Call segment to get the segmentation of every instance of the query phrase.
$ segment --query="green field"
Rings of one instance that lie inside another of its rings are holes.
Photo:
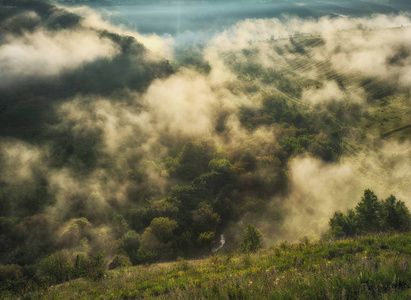
[[[208,258],[165,263],[134,267],[126,267],[107,272],[103,279],[96,281],[79,279],[51,287],[46,291],[39,291],[24,296],[45,299],[138,299],[142,298],[165,299],[410,299],[411,275],[409,271],[411,264],[411,234],[379,234],[335,241],[324,241],[313,243],[307,240],[294,244],[282,243],[250,255],[245,254],[215,255]]]

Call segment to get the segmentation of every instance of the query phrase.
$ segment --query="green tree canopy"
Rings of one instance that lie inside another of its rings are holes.
[[[243,237],[240,245],[240,249],[239,250],[244,253],[249,253],[257,251],[257,250],[262,248],[263,244],[263,236],[259,229],[257,228],[253,225],[249,224],[244,231]]]
[[[363,230],[369,232],[375,232],[380,229],[381,217],[381,204],[378,200],[377,196],[370,189],[366,189],[363,196],[360,201],[355,208],[358,220],[358,226]]]
[[[355,210],[351,209],[345,214],[339,211],[335,212],[329,221],[331,235],[339,238],[347,236],[352,236],[368,232],[374,232],[381,231],[385,232],[390,231],[398,231],[402,232],[411,230],[411,214],[403,201],[397,201],[396,197],[392,195],[384,200],[379,200],[372,190],[366,189],[360,202],[356,205]]]

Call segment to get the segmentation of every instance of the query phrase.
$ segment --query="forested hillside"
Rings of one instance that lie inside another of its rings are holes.
[[[216,251],[222,238],[226,242],[220,252],[229,253],[249,246],[242,244],[243,232],[250,223],[260,231],[265,248],[283,241],[317,240],[325,236],[339,238],[379,232],[409,231],[410,179],[410,123],[411,53],[409,49],[411,21],[407,15],[375,15],[359,18],[322,17],[308,20],[290,17],[283,19],[247,19],[213,36],[210,40],[195,44],[174,42],[170,36],[142,35],[112,24],[89,8],[59,7],[44,1],[3,0],[0,4],[0,273],[2,282],[16,282],[1,292],[10,297],[80,277],[100,280],[111,263],[111,268],[207,256]],[[364,217],[364,209],[351,210],[362,196],[375,204],[374,216]],[[409,284],[409,278],[394,279],[396,288]],[[360,260],[365,247],[351,254],[353,261]],[[217,260],[215,268],[225,268],[223,262]],[[284,246],[284,251],[294,251],[296,246]],[[313,265],[305,271],[317,274]],[[397,266],[389,259],[387,269]],[[384,285],[384,293],[389,293],[390,284]],[[246,273],[253,272],[250,261]],[[332,292],[322,287],[321,294]],[[287,266],[281,272],[291,272]]]

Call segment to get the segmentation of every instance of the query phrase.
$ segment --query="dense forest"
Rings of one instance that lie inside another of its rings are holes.
[[[409,46],[411,20],[405,15],[376,15],[362,18],[276,19],[248,19],[233,26],[205,42],[196,44],[173,44],[170,37],[144,36],[114,25],[90,9],[63,8],[44,1],[4,0],[0,2],[0,263],[1,297],[12,297],[77,278],[102,279],[107,269],[180,259],[184,268],[184,259],[208,256],[216,251],[248,253],[287,240],[291,242],[357,237],[369,233],[410,231],[411,219],[407,206],[410,202],[410,80],[411,53]]]

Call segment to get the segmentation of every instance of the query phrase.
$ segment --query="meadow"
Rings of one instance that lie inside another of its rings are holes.
[[[411,280],[411,234],[378,234],[334,241],[324,239],[318,242],[310,242],[307,238],[299,243],[290,244],[285,242],[253,254],[217,254],[204,259],[190,260],[181,259],[176,262],[172,262],[121,268],[107,272],[103,279],[96,281],[84,279],[77,279],[63,284],[50,287],[47,291],[39,291],[21,296],[25,298],[54,299],[139,299],[145,298],[156,299],[409,299]]]

